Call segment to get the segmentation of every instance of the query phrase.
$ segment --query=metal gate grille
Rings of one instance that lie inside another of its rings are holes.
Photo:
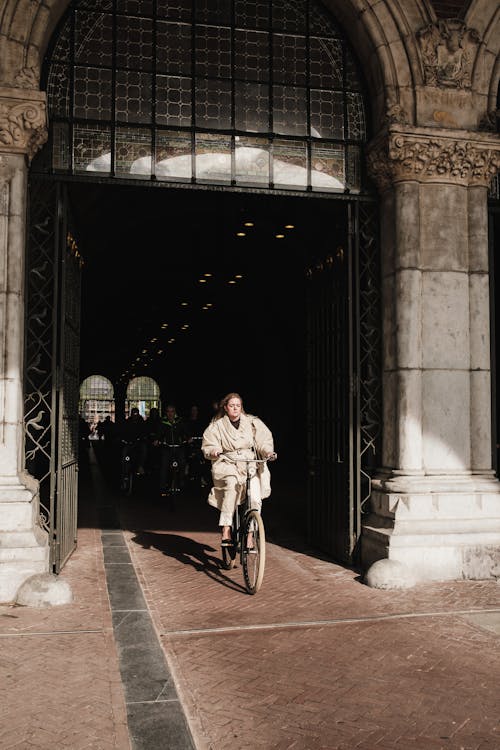
[[[308,270],[307,339],[307,418],[309,474],[308,482],[309,538],[314,546],[346,562],[351,556],[350,543],[352,524],[350,517],[350,506],[352,463],[352,447],[350,437],[350,345],[353,338],[345,334],[349,327],[350,285],[352,272],[347,233],[332,239],[332,248]],[[347,231],[347,213],[343,224]]]
[[[361,514],[367,510],[366,506],[371,494],[371,478],[381,454],[382,414],[382,348],[380,257],[378,239],[378,207],[376,203],[361,203],[357,203],[357,236],[359,267],[359,376],[360,426],[360,485],[359,510]]]
[[[25,356],[25,458],[27,470],[40,482],[40,523],[48,532],[51,545],[51,566],[58,573],[76,546],[77,504],[79,350],[80,294],[81,261],[76,244],[68,228],[68,208],[65,186],[54,182],[40,182],[32,178],[30,185],[30,209],[27,257],[26,351]]]
[[[375,205],[352,202],[347,205],[344,219],[345,233],[331,239],[331,248],[308,269],[307,332],[307,419],[309,472],[308,477],[308,527],[310,544],[340,561],[350,563],[355,560],[360,532],[362,507],[370,495],[370,477],[377,457],[381,415],[380,344],[380,292],[377,241],[377,210]]]

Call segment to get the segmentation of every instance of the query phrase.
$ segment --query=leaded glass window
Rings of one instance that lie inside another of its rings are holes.
[[[342,32],[319,0],[175,0],[75,0],[64,18],[46,61],[45,76],[51,124],[51,167],[54,171],[80,174],[97,172],[115,178],[140,178],[176,182],[208,183],[299,190],[360,191],[362,147],[366,139],[366,115],[361,82],[354,56]]]
[[[160,409],[160,389],[156,381],[152,378],[145,376],[138,376],[129,381],[126,393],[126,416],[128,416],[132,408],[137,407],[140,413],[143,417],[149,416],[151,408]]]
[[[99,422],[103,422],[108,416],[114,422],[115,416],[114,387],[110,380],[101,375],[93,375],[86,378],[81,384],[80,388],[79,411],[80,415],[90,426],[93,434],[94,429]]]

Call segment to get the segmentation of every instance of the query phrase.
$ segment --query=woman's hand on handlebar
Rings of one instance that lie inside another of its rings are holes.
[[[266,455],[265,458],[269,461],[275,461],[277,458],[277,454],[276,452],[272,452],[272,453]]]

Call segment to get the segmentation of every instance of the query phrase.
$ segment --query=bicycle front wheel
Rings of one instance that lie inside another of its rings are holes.
[[[260,514],[256,510],[251,510],[245,517],[242,540],[244,547],[242,554],[242,560],[245,585],[248,593],[253,594],[257,593],[261,586],[264,574],[265,562],[265,534],[264,525]]]
[[[121,490],[124,495],[130,496],[132,492],[133,476],[132,468],[128,462],[124,468],[121,484]]]

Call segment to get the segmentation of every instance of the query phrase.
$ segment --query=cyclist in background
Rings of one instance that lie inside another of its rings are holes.
[[[158,408],[152,407],[144,424],[145,430],[147,450],[146,463],[147,474],[158,472],[160,467],[160,461],[161,451],[159,445],[162,429],[162,420]]]
[[[126,455],[130,455],[134,463],[137,475],[144,476],[144,467],[146,456],[146,437],[144,425],[144,420],[137,407],[133,407],[129,416],[122,425],[120,438],[123,442],[122,453],[122,460]]]
[[[237,459],[266,458],[272,460],[276,459],[272,433],[262,420],[257,417],[245,413],[240,395],[236,393],[230,393],[221,400],[219,410],[203,433],[202,449],[206,458],[212,461],[213,486],[208,497],[208,503],[220,510],[219,525],[221,529],[221,546],[228,546],[232,545],[231,532],[232,521],[236,506],[243,502],[245,496],[247,463],[234,463]],[[270,474],[267,464],[253,464],[250,486],[252,508],[260,512],[263,498],[268,498],[271,492]],[[225,453],[230,460],[225,461]]]
[[[167,495],[167,489],[170,485],[170,474],[172,459],[174,455],[178,462],[178,479],[179,485],[177,489],[181,489],[186,465],[186,446],[189,436],[185,423],[177,414],[175,405],[169,404],[166,408],[165,416],[161,419],[161,426],[159,436],[159,443],[161,448],[160,467],[160,494],[163,496]],[[168,446],[176,445],[182,447],[174,448]]]
[[[200,417],[198,405],[193,405],[190,409],[190,414],[186,423],[186,427],[189,435],[187,451],[187,459],[186,474],[190,481],[198,481],[204,488],[208,483],[208,478],[209,465],[201,451],[201,445],[202,437],[206,423]]]

